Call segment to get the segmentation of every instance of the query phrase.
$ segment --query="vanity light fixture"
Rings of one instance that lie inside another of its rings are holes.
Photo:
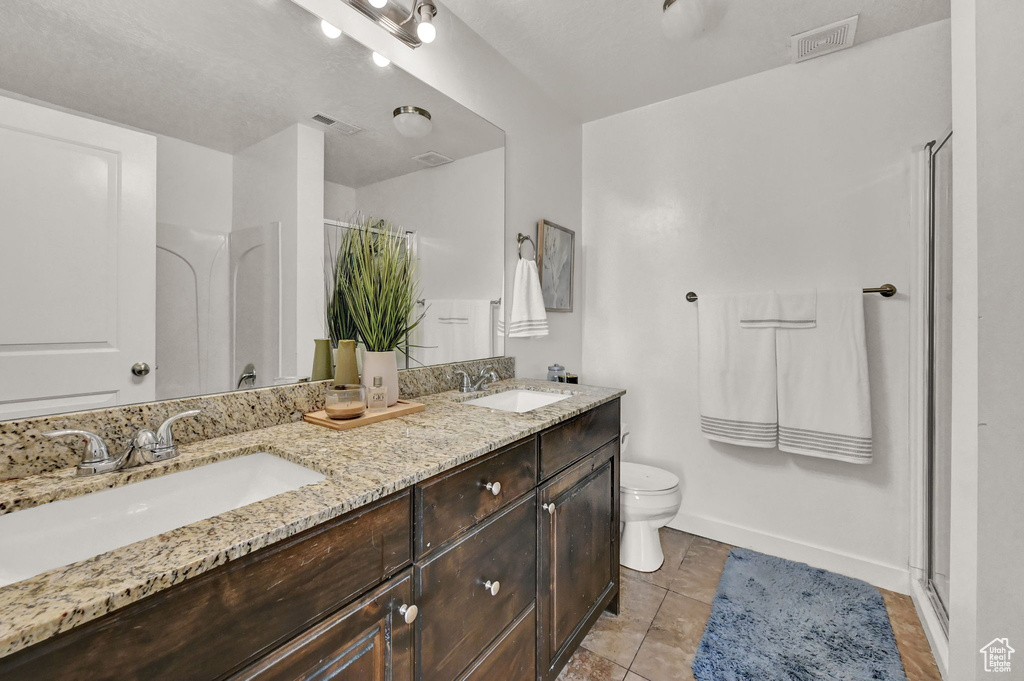
[[[417,48],[423,44],[432,42],[436,36],[436,27],[432,22],[437,13],[437,8],[434,0],[408,0],[412,7],[402,5],[403,0],[343,0],[349,5],[380,26],[411,48]]]
[[[436,15],[436,7],[432,0],[421,0],[418,5],[419,22],[417,26],[417,36],[425,43],[432,43],[436,37],[436,28],[432,22],[433,16]]]
[[[396,108],[393,112],[393,123],[400,134],[405,137],[414,138],[424,137],[432,131],[432,122],[430,113],[425,109],[414,106],[403,106]]]
[[[341,37],[342,31],[325,20],[321,20],[321,29],[325,36],[332,40]]]
[[[378,66],[382,68],[386,67],[391,64],[391,60],[375,51],[373,51],[372,56],[374,63]]]
[[[665,36],[673,40],[694,39],[704,30],[706,19],[706,9],[704,0],[663,0],[662,30]]]

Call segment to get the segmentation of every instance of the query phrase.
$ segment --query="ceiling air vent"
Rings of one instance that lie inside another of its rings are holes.
[[[794,63],[800,62],[827,54],[850,47],[854,44],[858,15],[853,17],[792,36],[791,40]]]
[[[321,112],[316,112],[312,117],[313,120],[336,131],[346,135],[352,135],[360,132],[362,128],[339,120]]]
[[[442,165],[453,162],[454,159],[434,151],[430,151],[423,154],[413,157],[413,159],[425,165],[433,167]]]

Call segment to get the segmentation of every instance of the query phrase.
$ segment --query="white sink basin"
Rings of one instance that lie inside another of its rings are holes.
[[[259,453],[238,457],[175,473],[7,514],[0,516],[0,587],[115,549],[324,479],[324,475],[267,453]]]
[[[467,401],[464,404],[520,413],[527,412],[540,407],[546,406],[571,397],[571,395],[525,390],[510,390]]]

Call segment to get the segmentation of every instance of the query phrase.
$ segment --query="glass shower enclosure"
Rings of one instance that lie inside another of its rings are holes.
[[[925,588],[941,624],[948,634],[949,577],[950,568],[951,473],[952,321],[953,286],[952,281],[952,131],[928,145],[928,284],[927,327],[927,438],[926,443],[927,481],[927,544]]]

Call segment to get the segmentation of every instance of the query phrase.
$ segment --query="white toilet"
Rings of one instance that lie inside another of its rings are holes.
[[[660,541],[659,528],[664,526],[676,515],[681,503],[681,493],[678,476],[657,467],[622,461],[620,472],[620,516],[624,524],[620,544],[620,565],[642,572],[657,571],[665,560]],[[622,438],[622,450],[625,451],[629,433],[625,432]]]

